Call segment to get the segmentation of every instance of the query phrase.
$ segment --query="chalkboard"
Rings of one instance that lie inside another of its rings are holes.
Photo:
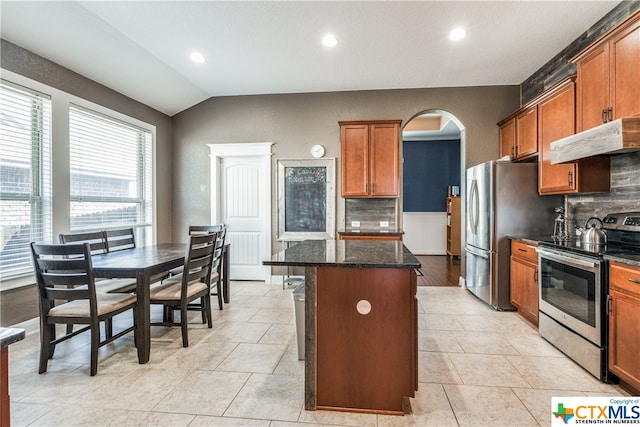
[[[293,232],[324,232],[326,228],[326,167],[285,167],[285,230]]]
[[[335,188],[334,181],[334,159],[315,159],[313,160],[278,160],[279,217],[278,238],[282,240],[294,240],[309,238],[333,239],[335,226],[334,213]]]

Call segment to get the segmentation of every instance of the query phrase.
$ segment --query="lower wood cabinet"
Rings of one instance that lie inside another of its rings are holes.
[[[539,294],[538,285],[538,262],[536,246],[517,240],[513,240],[511,244],[510,273],[510,291],[511,303],[516,307],[519,314],[528,321],[537,327],[538,325]]]
[[[640,351],[640,268],[611,261],[609,269],[609,325],[608,365],[609,370],[618,376],[621,381],[629,385],[636,393],[640,391],[640,365],[639,361]]]
[[[403,400],[407,397],[414,397],[418,386],[416,272],[412,269],[388,268],[360,268],[318,267],[317,272],[316,297],[316,385],[317,409],[346,410],[350,411],[401,415],[403,411]]]

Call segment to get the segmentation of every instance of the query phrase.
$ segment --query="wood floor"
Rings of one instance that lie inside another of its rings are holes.
[[[422,266],[420,270],[423,274],[422,276],[418,275],[417,282],[417,286],[458,286],[460,274],[460,258],[454,258],[452,263],[448,256],[429,255],[431,256],[417,256]]]

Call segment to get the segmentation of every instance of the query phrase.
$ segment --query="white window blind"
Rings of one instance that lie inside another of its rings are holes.
[[[73,105],[69,113],[70,135],[70,227],[72,231],[116,228],[125,226],[142,227],[150,227],[152,219],[151,180],[151,171],[152,135],[149,131],[107,116]]]
[[[51,138],[50,134],[51,110],[51,102],[48,96],[13,84],[4,80],[0,80],[0,275],[3,279],[33,271],[29,243],[33,241],[40,242],[52,242],[51,187]]]

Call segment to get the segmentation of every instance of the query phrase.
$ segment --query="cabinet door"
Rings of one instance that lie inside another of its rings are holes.
[[[613,110],[611,118],[614,120],[618,118],[632,116],[640,114],[640,20],[618,34],[614,36],[610,43],[610,62],[611,88],[610,103]]]
[[[609,106],[609,53],[608,44],[604,43],[577,63],[577,90],[578,94],[577,101],[577,132],[587,130],[603,123],[603,114]]]
[[[522,284],[526,279],[526,266],[517,258],[511,255],[510,262],[510,298],[511,302],[515,307],[519,308],[523,307],[524,295]]]
[[[640,299],[611,289],[610,295],[609,342],[609,369],[623,380],[636,388],[640,390],[640,365],[637,360],[640,353]]]
[[[369,182],[368,174],[369,166],[369,126],[365,124],[360,125],[345,125],[341,126],[341,153],[342,159],[341,190],[343,197],[353,196],[358,197],[366,196],[368,193],[367,189]]]
[[[537,119],[537,106],[532,106],[516,116],[516,159],[522,159],[536,154],[538,150]]]
[[[538,117],[539,151],[538,163],[539,171],[538,177],[540,194],[554,194],[572,192],[576,191],[576,168],[575,163],[551,164],[551,143],[560,139],[574,134],[575,126],[575,92],[574,83],[570,83],[551,96],[538,104]]]
[[[511,256],[510,269],[510,281],[511,303],[518,308],[519,313],[534,325],[538,326],[538,312],[539,304],[538,297],[537,266],[525,260],[519,258],[515,256]]]
[[[371,196],[386,197],[398,197],[399,167],[399,124],[371,124],[369,129],[370,171],[370,185],[369,192]]]
[[[515,148],[516,132],[515,117],[500,126],[499,131],[500,152],[499,156],[501,157],[508,156],[515,157]]]

